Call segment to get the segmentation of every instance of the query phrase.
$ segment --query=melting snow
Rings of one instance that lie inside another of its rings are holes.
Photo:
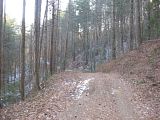
[[[114,89],[112,88],[112,90],[111,94],[114,95],[120,92],[118,91],[120,90]]]
[[[83,92],[89,89],[89,82],[95,79],[96,78],[90,78],[83,81],[80,81],[77,86],[75,91],[74,95],[72,95],[75,100],[81,99],[80,98]]]

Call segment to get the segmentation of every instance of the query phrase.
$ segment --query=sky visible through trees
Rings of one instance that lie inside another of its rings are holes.
[[[15,18],[17,23],[17,24],[21,24],[22,9],[22,5],[21,7],[23,1],[21,0],[6,0],[6,14],[12,18]],[[28,26],[32,24],[34,20],[34,0],[27,0],[26,3],[26,23]],[[61,10],[66,10],[68,2],[70,1],[68,0],[61,0],[61,7],[60,5]],[[45,8],[45,0],[42,0],[42,15],[44,14]]]

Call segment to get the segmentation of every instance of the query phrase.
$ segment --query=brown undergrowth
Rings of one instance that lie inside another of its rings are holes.
[[[98,66],[97,71],[106,73],[115,72],[119,73],[128,81],[132,84],[135,90],[135,99],[139,100],[144,104],[149,105],[153,110],[155,115],[154,116],[153,120],[155,119],[159,119],[160,114],[160,40],[155,40],[153,41],[149,41],[144,43],[137,49],[127,53],[124,55],[108,63]]]

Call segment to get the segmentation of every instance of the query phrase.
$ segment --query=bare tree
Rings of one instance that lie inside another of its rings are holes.
[[[24,85],[25,81],[24,83],[25,79],[25,2],[27,1],[23,0],[23,9],[22,24],[22,35],[21,50],[21,83],[20,87],[21,95],[21,99],[24,100],[25,98],[25,89]]]
[[[3,26],[3,0],[0,0],[0,107],[2,107],[1,104],[1,99],[2,95],[1,97],[2,87],[2,75],[3,71],[1,65],[2,67],[2,56],[3,58],[2,53],[3,49],[2,51],[3,46],[2,43],[3,43],[2,34],[3,28],[2,30]]]
[[[44,67],[45,71],[45,78],[47,76],[48,72],[47,62],[48,62],[47,50],[48,46],[47,48],[48,43],[47,45],[48,41],[48,34],[47,36],[48,30],[48,0],[46,2],[46,15],[45,28],[45,39],[44,52],[45,63]]]
[[[141,19],[140,14],[141,16],[140,11],[140,0],[136,0],[135,2],[136,6],[135,9],[136,7],[136,16],[135,14],[136,20],[136,27],[135,31],[136,35],[136,43],[138,47],[142,42],[141,29]]]
[[[52,24],[51,37],[51,42],[50,46],[51,44],[50,58],[50,70],[51,76],[55,71],[55,58],[54,54],[55,56],[55,51],[54,38],[54,29],[55,15],[55,7],[54,2],[53,0],[52,7]]]
[[[134,41],[133,38],[134,40],[133,36],[134,28],[133,30],[133,26],[134,22],[133,24],[134,20],[133,14],[134,10],[133,11],[134,7],[133,4],[134,6],[134,0],[130,0],[130,43],[129,41],[130,45],[130,50],[133,50]]]
[[[115,31],[115,0],[113,0],[113,12],[112,10],[113,14],[113,18],[111,19],[113,19],[112,28],[113,32],[111,33],[113,34],[112,37],[112,59],[115,59],[116,57],[116,44]]]
[[[40,90],[39,74],[40,64],[40,57],[39,59],[40,55],[39,49],[39,45],[40,39],[39,41],[40,37],[40,25],[41,11],[41,0],[35,0],[35,22],[34,20],[35,28],[35,76],[36,84],[35,85],[36,89]]]
[[[46,0],[46,6],[44,16],[42,28],[41,35],[40,49],[42,57],[41,55],[42,59],[43,57],[44,62],[45,63],[41,65],[41,70],[42,68],[41,72],[42,70],[42,78],[46,79],[47,73],[48,73],[47,66],[47,49],[48,35],[47,37],[48,28],[47,23],[48,25],[48,0]]]

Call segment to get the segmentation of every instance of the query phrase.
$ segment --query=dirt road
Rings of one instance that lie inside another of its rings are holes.
[[[106,74],[102,73],[91,73],[69,72],[65,72],[52,77],[48,82],[47,86],[34,97],[4,109],[0,110],[0,118],[3,120],[159,120],[159,117],[158,112],[154,111],[150,106],[150,104],[144,104],[140,101],[135,98],[135,91],[131,85],[119,75],[115,73]],[[155,117],[156,114],[158,117]]]
[[[65,111],[58,114],[58,119],[61,120],[139,120],[144,119],[146,120],[145,116],[141,115],[136,109],[136,105],[132,101],[133,96],[133,92],[130,85],[123,80],[124,79],[120,76],[116,74],[111,74],[96,73],[92,74],[87,74],[81,75],[81,79],[78,83],[76,88],[71,95],[73,99],[74,100],[70,102],[72,103],[65,103],[67,104],[71,104],[67,106]]]

